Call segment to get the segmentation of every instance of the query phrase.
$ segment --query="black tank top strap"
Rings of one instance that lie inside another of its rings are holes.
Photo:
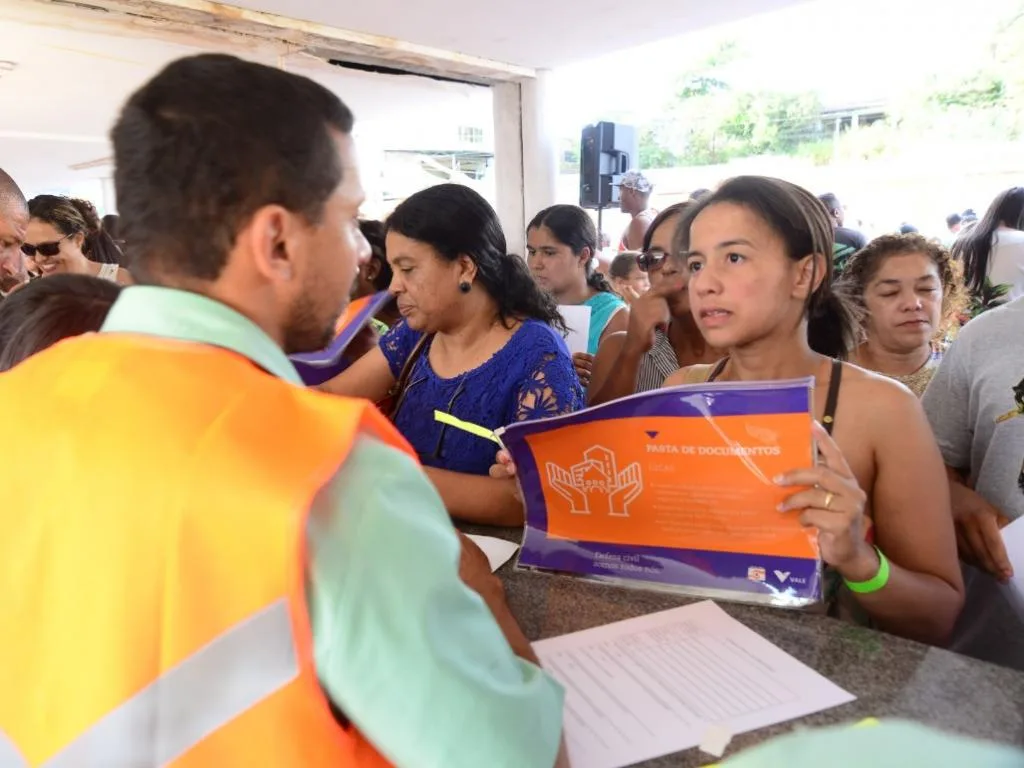
[[[728,361],[728,357],[726,357],[717,362],[706,380],[708,382],[714,382],[722,373]]]
[[[835,414],[838,400],[843,368],[841,360],[833,360],[831,369],[829,385],[822,422],[822,424],[829,435],[831,436],[833,432],[835,420]]]

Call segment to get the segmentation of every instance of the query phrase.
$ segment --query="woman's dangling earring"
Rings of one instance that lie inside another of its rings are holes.
[[[459,290],[464,294],[468,294],[471,290],[472,286],[470,282],[466,281],[459,282]]]

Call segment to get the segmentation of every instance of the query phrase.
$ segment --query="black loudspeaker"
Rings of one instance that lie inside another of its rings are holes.
[[[580,206],[584,208],[601,209],[619,204],[619,187],[615,185],[623,174],[638,166],[638,145],[635,127],[609,122],[601,122],[583,128],[581,140]]]

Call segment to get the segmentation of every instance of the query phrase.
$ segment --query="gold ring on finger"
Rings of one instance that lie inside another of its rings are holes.
[[[834,494],[831,492],[827,492],[824,503],[824,508],[829,511],[832,503],[834,499]]]

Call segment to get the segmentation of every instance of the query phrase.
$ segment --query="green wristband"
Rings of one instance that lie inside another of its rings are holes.
[[[879,558],[880,563],[878,571],[874,577],[869,580],[860,582],[851,582],[845,579],[844,582],[852,592],[860,594],[868,594],[876,592],[882,589],[888,582],[890,574],[890,565],[888,560],[877,546],[874,548]]]

